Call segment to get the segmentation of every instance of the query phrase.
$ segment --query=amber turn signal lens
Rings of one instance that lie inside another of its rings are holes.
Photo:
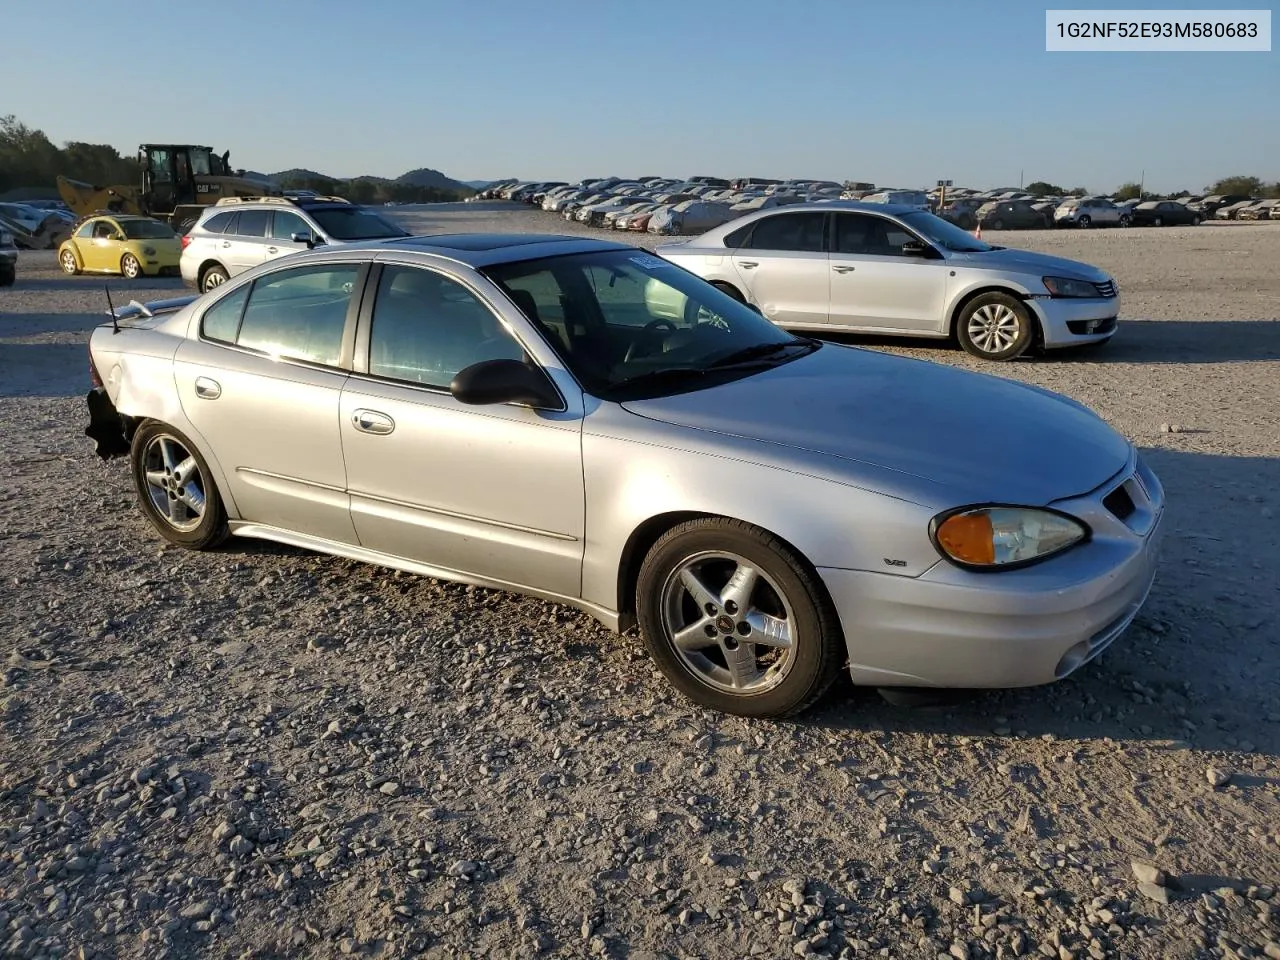
[[[989,565],[995,563],[995,548],[994,533],[991,518],[986,512],[956,514],[947,519],[937,528],[936,535],[939,545],[953,558],[964,563]]]

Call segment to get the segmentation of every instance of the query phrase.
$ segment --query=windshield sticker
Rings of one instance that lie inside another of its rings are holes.
[[[653,269],[671,266],[670,263],[658,257],[647,255],[637,255],[629,258],[630,262],[634,263],[640,267],[646,269]]]

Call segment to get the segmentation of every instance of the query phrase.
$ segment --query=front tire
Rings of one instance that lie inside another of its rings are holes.
[[[1005,227],[1004,221],[1001,219],[995,219],[991,225],[992,229],[999,231],[1003,231]]]
[[[1012,295],[998,292],[990,292],[978,296],[965,305],[958,319],[957,337],[963,349],[971,355],[986,360],[1000,362],[1016,359],[1028,350],[1034,339],[1034,323],[1024,304]]]
[[[637,613],[645,645],[666,677],[685,696],[704,707],[747,717],[783,717],[799,713],[818,700],[836,678],[847,653],[835,610],[814,570],[785,543],[760,528],[728,518],[706,518],[680,524],[658,539],[644,560],[637,583]]]
[[[1078,218],[1078,226],[1083,229],[1089,228],[1091,224],[1091,216],[1085,215]]]
[[[125,254],[121,260],[121,272],[124,277],[131,280],[139,278],[143,272],[141,264],[135,256],[131,254]]]
[[[63,250],[59,256],[59,264],[64,273],[68,275],[78,275],[81,271],[78,259],[75,253],[72,249],[68,248]]]
[[[130,453],[131,470],[142,511],[163,538],[174,544],[194,550],[210,549],[223,541],[229,533],[226,514],[206,461],[188,438],[177,429],[156,421],[148,421],[138,428],[133,438]]]

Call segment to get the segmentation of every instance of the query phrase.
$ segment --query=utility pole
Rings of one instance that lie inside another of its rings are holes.
[[[1145,181],[1145,169],[1143,169],[1140,175],[1140,187],[1139,200],[1144,199],[1145,195],[1144,187]]]
[[[1020,170],[1019,190],[1021,191],[1023,187],[1024,174],[1025,170]]]

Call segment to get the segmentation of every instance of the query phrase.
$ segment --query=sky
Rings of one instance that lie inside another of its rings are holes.
[[[397,175],[413,168],[433,167],[456,179],[562,179],[615,175],[808,177],[902,186],[932,185],[938,178],[981,189],[1041,180],[1100,191],[1142,178],[1149,190],[1199,189],[1219,178],[1240,173],[1280,180],[1279,53],[1156,53],[1050,53],[1045,51],[1045,3],[830,0],[615,0],[363,0],[221,0],[214,4],[163,4],[136,15],[106,14],[100,1],[3,0],[8,53],[0,59],[0,108],[54,139],[109,143],[130,154],[142,142],[191,142],[231,151],[233,165],[267,173],[302,166],[336,177]],[[1198,0],[1195,9],[1249,6]]]

